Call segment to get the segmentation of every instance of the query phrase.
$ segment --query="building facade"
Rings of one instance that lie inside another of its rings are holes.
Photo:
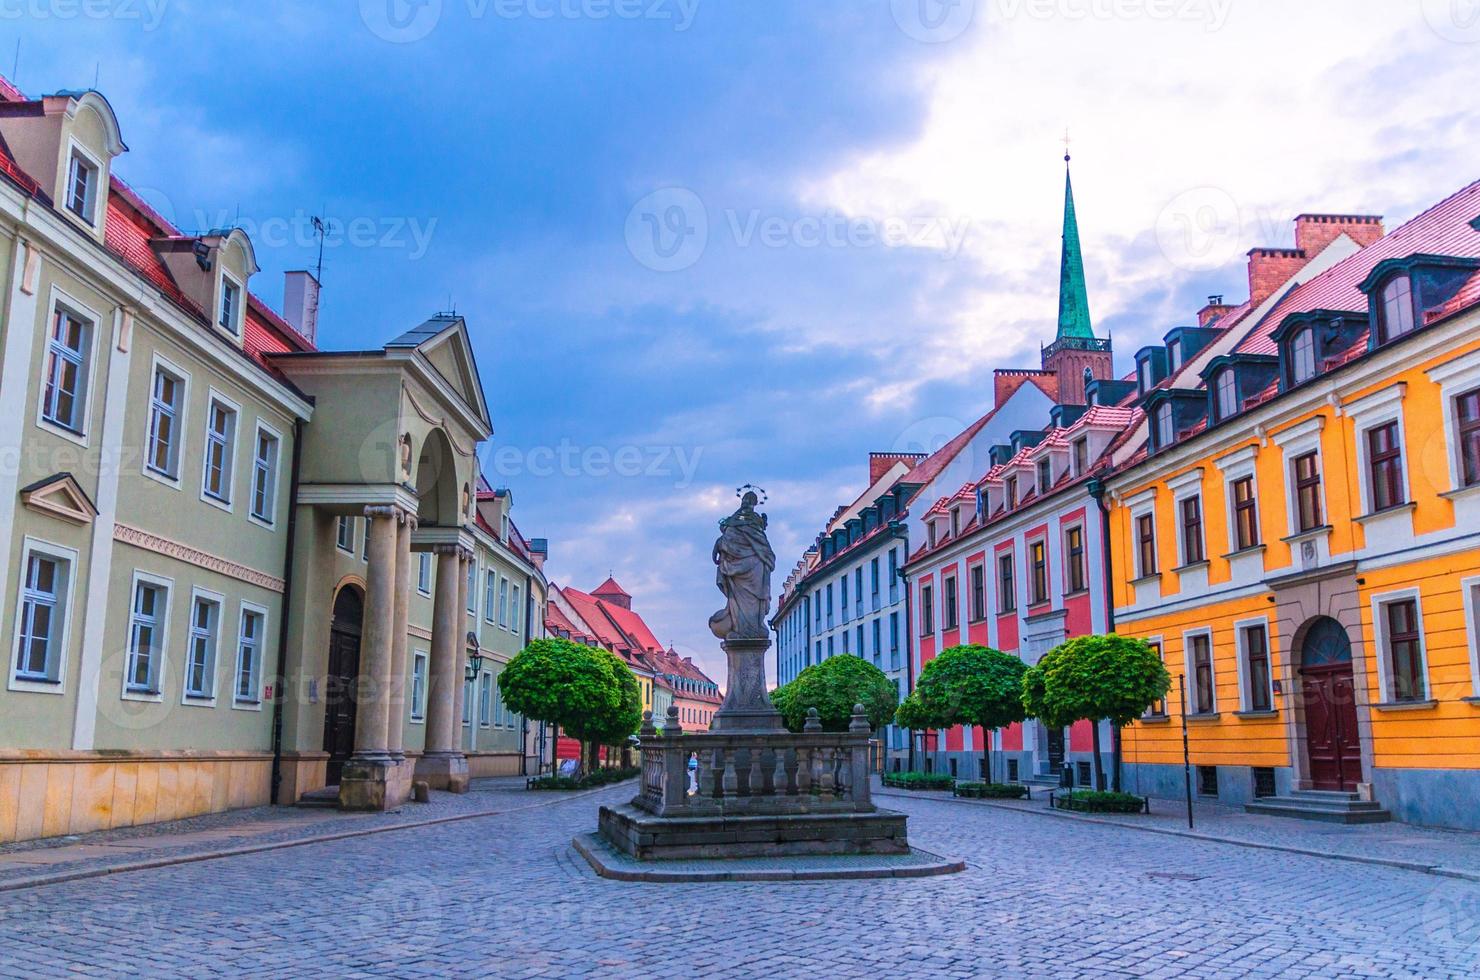
[[[1183,786],[1180,717],[1185,709],[1196,790],[1208,797],[1293,814],[1312,808],[1310,790],[1354,795],[1313,799],[1343,811],[1385,809],[1401,820],[1455,827],[1480,827],[1472,802],[1480,795],[1480,662],[1476,622],[1480,550],[1474,507],[1480,471],[1480,183],[1470,185],[1387,235],[1372,216],[1303,215],[1296,219],[1296,248],[1251,252],[1249,313],[1233,317],[1215,340],[1171,377],[1156,376],[1178,360],[1171,351],[1147,353],[1141,402],[1148,420],[1148,450],[1109,479],[1117,629],[1155,644],[1185,687],[1126,732],[1127,779],[1131,790],[1177,796]]]
[[[14,456],[0,471],[0,627],[9,639],[5,687],[0,692],[0,840],[23,839],[177,818],[275,800],[286,804],[326,787],[348,808],[399,805],[415,777],[458,791],[472,771],[518,771],[525,753],[524,724],[491,702],[499,664],[541,627],[545,587],[538,553],[508,521],[508,494],[480,499],[475,450],[492,430],[462,318],[438,315],[379,349],[332,354],[315,348],[318,288],[308,273],[290,273],[284,315],[255,296],[253,244],[239,228],[183,233],[149,208],[110,169],[125,147],[113,109],[98,92],[66,92],[31,100],[7,84],[0,85],[0,355],[0,443]],[[492,573],[495,617],[487,621],[482,591]]]

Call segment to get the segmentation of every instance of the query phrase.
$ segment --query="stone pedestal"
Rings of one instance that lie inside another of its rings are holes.
[[[355,811],[383,811],[398,807],[409,799],[411,765],[390,758],[376,759],[352,757],[343,763],[338,797],[340,809]]]
[[[425,780],[430,788],[455,793],[467,793],[469,786],[469,771],[466,757],[461,752],[427,752],[418,761],[415,768],[416,778]]]
[[[660,860],[850,854],[900,855],[910,853],[904,813],[878,809],[865,813],[795,813],[739,817],[707,816],[662,818],[631,804],[600,807],[598,833],[622,852],[643,860]]]
[[[770,701],[765,682],[765,657],[770,645],[769,637],[751,639],[733,638],[722,641],[721,645],[727,656],[727,687],[725,699],[711,720],[710,731],[730,733],[786,733],[782,717]]]

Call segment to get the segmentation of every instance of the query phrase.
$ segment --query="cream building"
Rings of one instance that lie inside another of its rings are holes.
[[[520,772],[527,764],[529,726],[503,709],[495,681],[503,663],[543,630],[545,544],[524,539],[510,519],[512,495],[482,483],[475,450],[493,431],[464,320],[442,314],[370,351],[325,352],[314,346],[319,286],[308,273],[290,273],[281,317],[251,293],[256,265],[251,240],[237,228],[187,234],[173,228],[109,171],[126,146],[109,102],[92,90],[29,99],[0,82],[0,553],[0,633],[6,640],[5,682],[0,692],[0,841],[80,832],[324,794],[351,808],[384,808],[404,801],[415,777],[438,789],[464,790],[470,775]]]

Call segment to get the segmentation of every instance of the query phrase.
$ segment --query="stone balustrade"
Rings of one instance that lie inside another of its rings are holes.
[[[869,773],[871,731],[861,706],[856,706],[849,732],[823,732],[814,708],[802,733],[684,733],[672,708],[660,734],[648,712],[640,736],[642,760],[641,790],[632,805],[660,817],[872,812]],[[696,790],[691,793],[689,758],[697,757]]]

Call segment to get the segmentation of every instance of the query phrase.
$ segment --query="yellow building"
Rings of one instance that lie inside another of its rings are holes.
[[[1146,450],[1107,482],[1114,553],[1113,593],[1117,631],[1158,645],[1175,681],[1167,703],[1124,733],[1127,790],[1177,796],[1183,787],[1182,676],[1195,792],[1262,811],[1351,822],[1388,818],[1474,829],[1480,822],[1480,665],[1476,617],[1480,602],[1480,186],[1478,181],[1387,235],[1371,216],[1304,215],[1296,220],[1296,249],[1256,249],[1250,253],[1250,300],[1236,307],[1218,306],[1203,322],[1137,354],[1138,379],[1147,416]]]

